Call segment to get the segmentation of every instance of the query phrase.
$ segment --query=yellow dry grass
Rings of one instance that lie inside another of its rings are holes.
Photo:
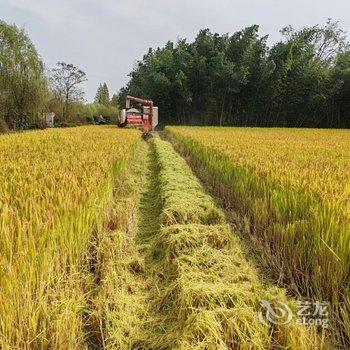
[[[225,222],[225,217],[210,196],[206,194],[202,186],[185,161],[168,142],[155,138],[154,145],[159,171],[159,195],[162,208],[159,216],[160,228],[151,238],[152,264],[161,278],[157,285],[158,295],[154,298],[155,308],[163,325],[163,335],[159,334],[156,343],[146,348],[206,349],[266,349],[270,348],[301,349],[321,349],[324,345],[317,338],[314,328],[299,326],[294,323],[267,326],[261,322],[258,316],[261,300],[280,301],[293,307],[293,301],[288,300],[282,290],[263,283],[259,277],[255,268],[246,258],[242,251],[240,241]]]
[[[148,145],[143,143],[134,158],[135,162],[127,170],[123,188],[118,187],[109,225],[99,233],[97,242],[97,267],[101,282],[93,301],[91,320],[99,339],[97,348],[113,349],[262,349],[273,348],[304,349],[321,349],[325,348],[312,327],[299,326],[293,322],[286,325],[269,326],[259,320],[258,313],[262,299],[285,303],[294,309],[295,303],[286,297],[283,290],[261,282],[253,265],[247,261],[241,249],[239,240],[225,222],[225,218],[210,196],[205,193],[201,185],[184,160],[174,150],[169,143],[156,138]]]

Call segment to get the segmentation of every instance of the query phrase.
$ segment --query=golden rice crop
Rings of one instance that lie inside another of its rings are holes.
[[[149,157],[149,150],[146,143],[142,142],[138,147],[132,160],[127,166],[124,175],[117,178],[114,194],[114,201],[111,208],[109,217],[105,224],[95,237],[96,257],[96,274],[100,281],[96,287],[92,300],[92,306],[89,310],[89,316],[90,334],[94,334],[91,348],[102,349],[132,349],[134,343],[143,338],[142,326],[149,321],[148,306],[151,299],[148,292],[149,286],[154,281],[148,281],[147,272],[140,247],[136,244],[137,226],[137,216],[144,216],[138,211],[141,193],[147,185],[147,181]],[[149,224],[151,220],[150,215],[145,215],[144,219]],[[154,205],[151,198],[147,197],[147,202]]]
[[[336,329],[339,343],[348,346],[350,333],[349,305],[350,259],[350,132],[346,130],[329,130],[238,128],[200,127],[167,127],[166,129],[174,136],[179,148],[185,153],[190,155],[195,167],[205,170],[203,176],[209,180],[217,190],[250,224],[251,231],[255,233],[262,244],[266,258],[274,271],[282,274],[283,280],[289,287],[306,296],[331,302],[333,325]]]
[[[68,129],[50,130],[5,135],[0,137],[0,326],[0,349],[27,348],[50,349],[73,349],[83,345],[83,315],[86,304],[86,287],[90,284],[89,276],[82,267],[93,229],[101,223],[104,211],[112,195],[112,179],[122,172],[125,163],[139,137],[139,133],[134,130],[119,130],[113,127],[97,127],[92,126]]]
[[[313,192],[329,203],[336,204],[350,219],[350,173],[349,169],[350,155],[350,134],[349,130],[296,129],[270,128],[230,128],[208,127],[192,128],[176,128],[177,133],[181,131],[181,135],[190,137],[204,145],[229,156],[231,160],[238,164],[249,167],[261,175],[267,175],[285,185],[297,186]]]

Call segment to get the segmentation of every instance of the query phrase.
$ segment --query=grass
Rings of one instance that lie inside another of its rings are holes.
[[[114,178],[121,175],[139,137],[139,133],[135,131],[123,131],[108,127],[82,127],[73,129],[57,130],[49,130],[20,134],[4,135],[0,137],[0,228],[0,348],[5,349],[33,348],[38,349],[77,349],[85,347],[85,336],[84,313],[86,309],[91,286],[94,282],[88,269],[89,251],[94,232],[106,219],[105,213],[111,201]]]
[[[193,176],[192,172],[186,164],[185,160],[178,156],[172,158],[168,155],[171,150],[171,144],[165,143],[157,148],[157,158],[161,169],[159,177],[159,186],[168,190],[161,193],[164,208],[161,215],[161,223],[164,225],[170,225],[176,223],[186,224],[187,223],[195,223],[212,224],[224,222],[224,217],[221,211],[216,208],[212,200],[209,196],[205,195],[197,178]],[[181,165],[181,173],[176,172]],[[160,142],[156,139],[156,145]]]
[[[266,264],[272,264],[270,270],[282,284],[295,293],[318,300],[325,300],[331,303],[330,316],[332,320],[332,331],[329,336],[334,336],[339,347],[347,347],[349,343],[350,326],[349,319],[350,244],[348,188],[349,174],[347,167],[349,156],[349,135],[346,131],[268,129],[196,128],[167,127],[167,131],[172,135],[183,155],[191,157],[191,162],[201,176],[206,179],[219,197],[239,215],[239,225],[248,227],[247,234],[252,235]]]

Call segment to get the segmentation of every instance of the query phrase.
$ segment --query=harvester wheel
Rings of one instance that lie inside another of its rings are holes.
[[[144,132],[142,135],[143,140],[147,141],[148,140],[152,138],[154,136],[149,132]]]
[[[117,128],[123,128],[127,125],[127,121],[126,121],[122,123],[118,122],[117,126],[119,127]]]

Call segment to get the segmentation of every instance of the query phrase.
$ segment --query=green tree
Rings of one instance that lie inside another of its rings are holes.
[[[94,102],[99,103],[100,103],[101,99],[102,89],[102,84],[99,84],[99,86],[96,93]]]
[[[338,55],[336,59],[335,67],[334,67],[332,84],[333,90],[333,94],[332,98],[329,102],[330,104],[329,108],[330,112],[328,115],[331,124],[337,124],[345,128],[350,128],[350,51],[348,51]]]
[[[33,44],[23,29],[21,29],[14,25],[10,25],[0,20],[0,115],[11,128],[24,128],[29,126],[34,123],[40,123],[47,110],[48,93],[47,82],[44,72],[44,66]]]
[[[182,38],[175,43],[168,41],[163,48],[150,49],[136,65],[130,74],[130,81],[119,91],[118,100],[122,105],[126,94],[153,99],[160,109],[161,123],[168,123],[230,125],[343,127],[350,124],[348,103],[347,76],[348,62],[346,54],[348,47],[344,33],[335,22],[328,21],[324,26],[307,27],[297,31],[288,26],[282,30],[283,40],[277,43],[271,49],[267,45],[267,36],[259,36],[259,26],[254,25],[232,34],[212,34],[209,29],[201,30],[191,44]]]
[[[289,126],[321,126],[330,119],[324,117],[330,112],[327,108],[328,101],[332,98],[332,73],[337,55],[347,48],[343,33],[335,23],[329,21],[324,27],[315,26],[296,31],[289,26],[281,30],[285,40],[274,45],[271,51],[269,59],[275,63],[276,67],[275,72],[271,75],[270,86],[271,93],[270,100],[270,115],[274,124]]]
[[[59,103],[61,111],[61,117],[63,122],[67,121],[69,115],[73,113],[72,109],[77,102],[83,101],[84,93],[82,89],[81,84],[87,80],[85,72],[84,72],[72,64],[68,64],[64,62],[58,62],[56,67],[52,69],[51,82],[51,87],[53,95],[55,99]]]
[[[118,98],[117,94],[113,94],[113,95],[110,102],[111,106],[118,108]]]
[[[106,83],[102,84],[104,85],[100,84],[96,94],[95,101],[97,103],[107,106],[110,104],[110,98],[109,91],[108,87]]]
[[[109,90],[106,83],[103,84],[101,99],[101,103],[106,106],[110,104],[110,99]]]

